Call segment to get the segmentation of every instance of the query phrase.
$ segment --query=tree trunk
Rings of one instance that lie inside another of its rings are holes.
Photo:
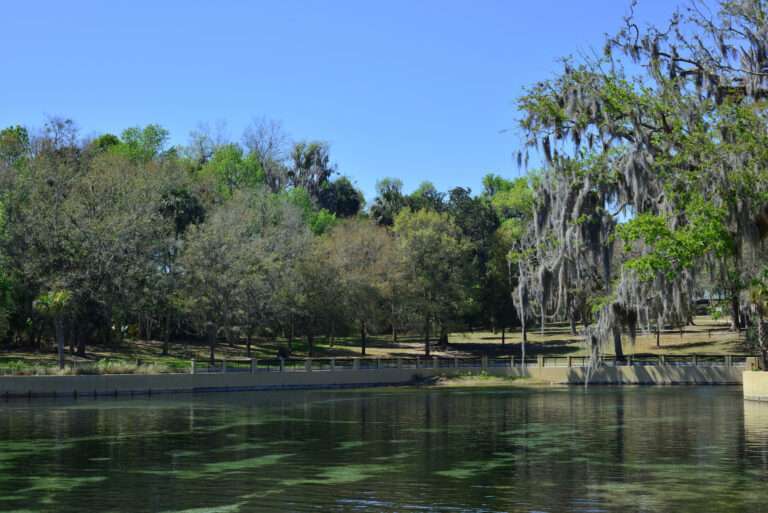
[[[760,347],[761,357],[761,369],[764,370],[768,369],[768,341],[766,341],[766,336],[764,324],[762,310],[758,315],[758,324],[757,328],[758,338],[758,342]]]
[[[77,356],[84,357],[86,356],[86,338],[82,330],[77,329],[77,350],[76,352]]]
[[[506,340],[505,333],[506,335],[506,330],[505,326],[502,326],[501,331],[501,344],[504,345],[505,345]]]
[[[448,346],[448,334],[447,327],[446,329],[442,322],[441,324],[440,335],[440,345],[443,350]]]
[[[735,331],[739,331],[741,328],[740,317],[739,298],[737,292],[731,296],[731,300],[732,318],[731,330]]]
[[[576,318],[575,314],[573,312],[570,316],[570,327],[571,335],[577,335]]]
[[[428,315],[425,319],[425,334],[424,343],[425,355],[428,359],[430,356],[430,319]]]
[[[251,356],[252,348],[252,333],[249,329],[246,335],[247,355],[250,359]]]
[[[624,361],[625,357],[623,352],[621,332],[620,329],[613,329],[614,347],[614,351],[617,361]]]
[[[362,320],[360,325],[361,333],[361,355],[364,356],[366,355],[367,339],[367,329],[366,320]]]
[[[310,332],[306,334],[308,349],[308,356],[311,357],[314,355],[314,335]]]
[[[75,322],[72,322],[70,327],[69,334],[70,335],[69,340],[69,349],[70,355],[74,356],[76,351],[76,347],[77,333],[75,326]]]
[[[212,324],[207,325],[207,331],[208,341],[210,352],[210,363],[215,365],[215,348],[216,342],[217,328]]]
[[[291,314],[290,319],[290,323],[288,339],[288,348],[291,353],[293,350],[293,342],[295,334],[295,325],[293,317]]]
[[[169,353],[169,348],[171,325],[171,317],[170,313],[167,313],[165,321],[165,328],[163,344],[162,353],[163,356],[167,356]]]
[[[57,316],[54,320],[54,324],[56,340],[57,344],[58,362],[59,369],[63,369],[65,364],[64,347],[65,349],[65,338],[63,317]]]
[[[522,335],[522,339],[523,343],[524,344],[528,342],[528,337],[527,326],[525,318],[525,316],[523,316],[521,320]]]

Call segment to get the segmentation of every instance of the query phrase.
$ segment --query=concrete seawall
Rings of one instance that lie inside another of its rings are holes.
[[[401,385],[436,376],[452,376],[482,371],[480,367],[475,369],[429,368],[350,369],[330,371],[199,373],[195,374],[124,375],[34,376],[0,376],[0,398],[23,397],[63,397],[205,392],[310,388],[355,387]],[[743,368],[723,365],[694,366],[656,365],[643,366],[602,367],[593,371],[590,377],[590,385],[733,385],[742,383]],[[587,368],[577,367],[492,367],[483,370],[489,375],[525,378],[551,384],[583,384]],[[765,386],[768,399],[768,380]]]
[[[759,401],[768,401],[768,372],[764,371],[752,371],[748,370],[743,372],[743,388],[744,398],[748,400]]]

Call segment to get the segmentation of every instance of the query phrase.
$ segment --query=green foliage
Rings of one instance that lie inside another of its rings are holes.
[[[242,146],[208,134],[196,134],[191,149],[168,149],[168,132],[156,124],[126,129],[119,137],[108,133],[82,142],[71,119],[50,118],[32,152],[25,129],[13,127],[0,132],[1,167],[10,163],[25,172],[4,174],[0,214],[8,219],[0,241],[0,338],[10,329],[14,339],[56,341],[62,366],[64,346],[72,343],[85,355],[85,340],[117,344],[122,337],[162,338],[165,352],[173,337],[204,336],[213,351],[221,338],[235,340],[260,336],[306,337],[310,348],[313,337],[357,330],[361,333],[420,329],[424,321],[443,334],[453,322],[487,323],[492,317],[505,325],[511,324],[507,251],[526,220],[521,192],[525,182],[511,181],[494,201],[507,206],[496,209],[491,196],[473,196],[470,190],[458,187],[445,194],[427,182],[407,196],[398,180],[383,179],[368,217],[360,214],[365,200],[348,177],[330,179],[335,172],[326,143],[301,142],[285,148],[268,128],[250,133]]]
[[[495,193],[491,197],[491,203],[502,220],[515,219],[523,221],[531,217],[534,210],[534,197],[533,190],[530,186],[526,178],[519,178],[509,182],[502,188],[497,188]]]
[[[28,132],[26,128],[20,125],[16,125],[0,130],[0,162],[10,167],[18,166],[28,155],[30,150],[30,141]]]
[[[395,219],[394,230],[402,253],[406,262],[407,275],[417,291],[417,307],[427,323],[433,318],[445,323],[461,312],[466,297],[471,270],[468,259],[471,249],[469,242],[464,239],[459,229],[447,214],[424,209],[417,211],[406,209],[400,212]]]
[[[46,316],[54,317],[62,315],[66,311],[72,299],[72,295],[70,291],[64,289],[60,289],[41,294],[33,303],[35,310]]]
[[[364,204],[364,198],[362,192],[355,188],[351,181],[346,177],[341,177],[331,182],[327,182],[322,188],[319,194],[318,203],[320,207],[342,218],[355,216],[359,213]]]
[[[121,144],[113,146],[113,151],[118,154],[123,155],[133,162],[142,163],[148,163],[153,159],[161,155],[165,148],[169,137],[169,131],[156,124],[150,124],[143,128],[139,127],[134,127],[124,130],[121,135]]]
[[[424,180],[419,186],[408,198],[407,202],[410,208],[415,211],[426,209],[440,212],[445,209],[445,195],[437,190],[433,183]]]
[[[218,187],[219,192],[223,197],[228,198],[238,189],[250,188],[252,189],[263,184],[265,178],[259,162],[254,155],[244,155],[244,151],[238,144],[227,144],[216,148],[211,158],[205,163],[200,171],[201,175],[213,178]]]
[[[617,235],[624,240],[627,251],[631,250],[633,241],[642,241],[646,249],[643,254],[628,260],[625,264],[627,268],[637,271],[642,280],[652,280],[659,272],[673,279],[683,270],[691,268],[696,261],[709,253],[721,256],[726,255],[733,250],[733,243],[725,223],[725,212],[700,198],[692,198],[689,203],[686,212],[688,223],[677,229],[670,228],[670,221],[662,216],[649,214],[640,214],[627,222],[617,227]]]
[[[407,202],[402,190],[403,184],[399,179],[385,178],[377,182],[376,187],[377,195],[371,207],[370,212],[372,217],[379,225],[390,226],[394,224],[394,220],[398,213],[405,207]]]
[[[322,235],[331,229],[336,224],[337,219],[335,214],[325,209],[321,209],[316,211],[312,211],[309,216],[308,222],[311,230],[315,235]]]

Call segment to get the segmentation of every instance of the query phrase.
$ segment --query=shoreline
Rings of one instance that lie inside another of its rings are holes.
[[[124,374],[60,376],[30,376],[0,377],[0,399],[50,397],[108,397],[186,393],[208,393],[310,389],[366,388],[381,386],[429,386],[435,388],[543,388],[582,385],[588,379],[590,385],[742,385],[744,367],[732,365],[701,365],[607,366],[592,370],[580,367],[498,367],[486,366],[470,368],[417,368],[387,367],[364,369],[311,370],[203,373],[139,375]]]

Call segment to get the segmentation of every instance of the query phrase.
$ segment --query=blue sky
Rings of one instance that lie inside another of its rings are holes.
[[[453,0],[319,1],[297,0],[263,1],[177,1],[45,2],[6,2],[0,22],[0,70],[0,126],[19,123],[38,128],[48,114],[75,118],[84,135],[119,131],[126,127],[158,122],[171,131],[173,143],[183,144],[197,124],[225,121],[230,138],[237,140],[251,119],[264,116],[280,120],[292,138],[328,140],[340,172],[351,177],[371,200],[376,180],[386,176],[400,177],[409,191],[428,179],[444,190],[461,184],[479,192],[481,176],[490,171],[512,178],[520,173],[513,159],[520,137],[514,130],[516,115],[514,103],[525,87],[558,71],[560,57],[601,48],[603,33],[616,30],[628,8],[628,0]],[[672,13],[672,0],[640,0],[639,19],[659,24]]]

